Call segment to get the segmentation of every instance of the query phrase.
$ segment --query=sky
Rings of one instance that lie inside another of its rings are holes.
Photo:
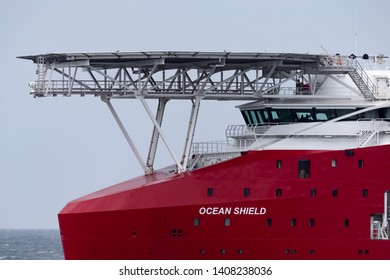
[[[0,228],[58,228],[57,214],[66,203],[81,196],[143,174],[142,170],[105,104],[97,98],[61,97],[33,98],[29,93],[28,83],[36,79],[36,65],[29,61],[15,58],[18,56],[59,52],[151,51],[165,50],[190,51],[222,51],[323,53],[323,47],[330,53],[351,54],[390,55],[390,39],[388,28],[390,24],[390,1],[383,0],[329,1],[296,0],[262,1],[242,0],[238,1],[182,0],[149,1],[117,0],[104,1],[56,0],[2,0],[0,4],[1,67],[0,72],[1,85],[0,118]],[[200,115],[196,129],[195,141],[223,140],[226,127],[230,124],[242,124],[241,114],[234,107],[242,102],[228,102],[206,101],[201,104]],[[122,100],[113,102],[141,154],[146,158],[152,127],[150,120],[138,100]],[[191,105],[189,101],[169,101],[163,128],[176,153],[181,154]],[[156,160],[156,167],[162,167],[173,163],[162,146]]]

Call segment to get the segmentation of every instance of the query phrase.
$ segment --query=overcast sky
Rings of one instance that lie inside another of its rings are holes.
[[[331,53],[352,54],[357,49],[356,54],[390,55],[389,17],[390,0],[325,1],[299,0],[259,1],[215,1],[207,0],[185,1],[181,0],[149,1],[112,0],[108,1],[2,0],[0,4],[1,67],[0,136],[0,228],[58,228],[57,214],[67,202],[80,196],[140,175],[142,171],[105,104],[97,98],[87,97],[31,98],[28,83],[36,79],[36,65],[29,61],[16,59],[16,56],[54,52],[137,51],[165,50],[287,52],[322,53],[321,45]],[[223,140],[226,125],[243,123],[239,111],[233,107],[239,103],[202,102],[195,141]],[[152,125],[137,100],[122,100],[114,102],[118,110],[142,155],[146,157]],[[182,153],[185,131],[185,123],[189,116],[190,102],[171,101],[167,106],[167,113],[163,126],[169,139],[178,154]],[[157,157],[157,168],[172,163],[162,147],[162,154]]]

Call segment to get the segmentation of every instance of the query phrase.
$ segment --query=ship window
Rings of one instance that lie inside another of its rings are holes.
[[[231,225],[230,218],[225,218],[224,221],[224,225],[226,226],[230,226]]]
[[[272,226],[272,219],[271,218],[267,218],[266,223],[267,226]]]
[[[225,254],[226,252],[226,250],[225,249],[221,249],[220,252],[221,254]]]
[[[285,254],[289,254],[290,253],[289,249],[286,249],[285,252]]]
[[[251,118],[254,124],[257,124],[258,122],[257,117],[255,111],[251,110],[250,112]]]
[[[200,254],[204,254],[205,252],[205,250],[204,249],[200,249]]]
[[[199,226],[200,224],[200,219],[198,218],[194,218],[194,226]]]
[[[317,122],[318,121],[324,121],[335,118],[334,117],[333,110],[327,109],[315,109],[315,114]]]
[[[276,163],[276,168],[280,169],[281,167],[282,169],[282,161],[281,160],[277,160]]]
[[[344,219],[344,227],[348,227],[349,225],[349,219],[345,218],[347,219]]]
[[[309,178],[310,176],[310,160],[299,160],[298,163],[298,177],[301,178]]]
[[[177,237],[175,236],[181,237],[182,235],[182,229],[172,229],[171,234],[173,237]]]
[[[244,197],[246,197],[250,196],[250,189],[248,188],[244,188]]]
[[[290,225],[293,227],[295,227],[297,222],[296,219],[297,218],[292,218],[290,222]]]
[[[362,194],[363,197],[368,197],[368,189],[363,189]]]
[[[364,160],[360,159],[358,162],[358,164],[359,168],[363,168],[364,166]]]
[[[332,191],[332,195],[333,197],[337,197],[338,195],[338,189],[333,189]]]
[[[313,121],[313,117],[310,109],[308,110],[293,110],[295,118],[297,122],[309,122]]]
[[[296,254],[296,249],[292,249],[291,252],[292,254]]]
[[[242,249],[238,249],[237,253],[238,251],[238,254],[243,254],[243,250]]]
[[[356,110],[353,109],[335,109],[335,110],[337,117],[343,116],[353,112]],[[352,116],[344,120],[355,120],[359,117],[357,115],[353,115],[355,116]]]
[[[270,122],[270,117],[268,112],[265,108],[263,111],[262,109],[263,115],[264,113],[265,122]]]
[[[250,116],[248,111],[243,111],[243,115],[245,120],[247,124],[253,124],[253,122]]]
[[[260,111],[258,109],[256,112],[259,123],[262,124],[264,123],[264,120],[262,116]]]
[[[348,156],[354,156],[354,150],[345,150],[345,155]]]
[[[317,192],[316,189],[311,189],[311,197],[315,197]]]
[[[315,252],[314,248],[313,250],[312,248],[310,251],[310,254],[314,254]]]
[[[331,163],[331,165],[333,168],[337,166],[337,160],[335,159],[333,159]]]
[[[281,188],[277,188],[276,191],[276,195],[277,197],[281,197],[282,193],[282,189]]]
[[[214,194],[214,189],[212,188],[208,188],[207,191],[207,196],[212,197]]]
[[[293,115],[289,109],[272,109],[271,112],[272,117],[275,122],[285,123],[289,123],[294,122],[294,118]]]
[[[313,227],[315,224],[315,219],[314,218],[310,218],[309,221],[309,227]]]

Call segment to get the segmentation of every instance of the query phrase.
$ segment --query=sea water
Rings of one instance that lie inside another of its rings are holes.
[[[32,229],[0,229],[0,260],[53,260],[64,259],[60,236],[60,235],[58,230],[51,230],[42,229],[44,230]]]

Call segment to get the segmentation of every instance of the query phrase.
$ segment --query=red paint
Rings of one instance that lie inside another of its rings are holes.
[[[70,202],[59,214],[59,220],[65,259],[390,259],[390,240],[370,240],[370,218],[372,213],[384,213],[384,192],[390,189],[390,145],[354,149],[354,156],[346,155],[345,150],[337,151],[250,151],[234,159],[183,174],[142,176],[99,191]],[[298,160],[310,160],[310,178],[298,178]],[[231,214],[202,214],[198,211],[202,207],[232,208]],[[235,207],[249,207],[250,214],[234,214]],[[265,214],[255,214],[258,208],[266,208]],[[213,196],[208,196],[208,188],[212,188]],[[337,166],[332,168],[332,160],[337,160]],[[359,167],[359,160],[364,160],[364,165]],[[281,168],[277,168],[277,161],[281,161]]]

